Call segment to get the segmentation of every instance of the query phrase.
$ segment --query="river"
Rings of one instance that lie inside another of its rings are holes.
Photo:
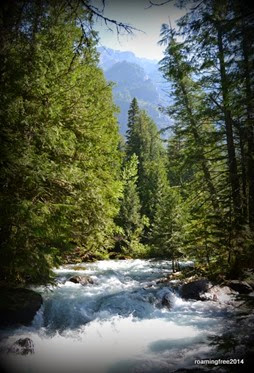
[[[74,270],[73,265],[66,265],[56,270],[58,286],[49,288],[41,287],[34,289],[42,294],[44,301],[31,326],[27,327],[12,328],[2,331],[1,348],[5,350],[19,338],[30,337],[34,343],[34,354],[24,356],[5,352],[4,364],[12,371],[23,373],[127,373],[152,373],[173,372],[180,368],[194,366],[194,359],[214,357],[215,352],[209,342],[211,336],[219,335],[235,310],[225,294],[217,301],[185,301],[166,283],[156,283],[156,280],[172,272],[170,261],[136,260],[110,260],[83,264],[84,270]],[[84,286],[67,281],[72,275],[90,275],[95,283]],[[166,298],[170,306],[161,301]]]

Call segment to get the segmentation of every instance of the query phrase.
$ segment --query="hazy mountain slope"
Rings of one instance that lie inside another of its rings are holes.
[[[167,103],[166,95],[164,91],[166,85],[158,69],[157,61],[138,58],[131,52],[126,52],[116,51],[106,48],[99,48],[100,54],[100,64],[104,71],[107,80],[115,82],[113,90],[115,103],[120,107],[120,113],[118,117],[120,125],[120,130],[123,135],[126,131],[128,110],[131,101],[135,96],[139,103],[140,107],[146,110],[156,123],[159,128],[165,128],[169,123],[169,119],[160,113],[158,109],[159,105],[163,105]]]
[[[154,59],[154,60],[143,58],[136,57],[134,53],[129,51],[121,51],[103,47],[99,47],[98,50],[99,51],[101,56],[100,61],[104,69],[106,70],[113,66],[115,63],[124,61],[138,64],[140,66],[148,73],[152,73],[157,70],[157,65],[158,61]]]

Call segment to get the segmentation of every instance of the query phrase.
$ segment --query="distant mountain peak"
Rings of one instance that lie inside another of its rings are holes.
[[[140,57],[136,56],[134,52],[130,51],[126,51],[116,50],[106,47],[102,46],[103,47],[98,47],[98,51],[101,53],[106,53],[110,56],[118,56],[121,58],[134,58],[137,60],[139,60],[145,62],[145,61],[149,63],[158,64],[159,61],[156,59],[149,59],[144,57]]]
[[[145,70],[148,74],[157,70],[158,70],[158,61],[156,60],[152,60],[145,58],[137,57],[133,52],[129,51],[124,51],[114,50],[110,48],[104,47],[100,47],[97,49],[100,54],[100,65],[104,68],[102,69],[106,70],[118,62],[125,61],[138,64],[140,66]]]
[[[139,103],[140,108],[145,109],[160,129],[161,128],[168,126],[168,118],[159,112],[158,108],[160,105],[165,103],[165,94],[164,89],[166,88],[164,79],[158,69],[158,62],[155,60],[148,60],[150,59],[136,57],[134,53],[130,51],[121,51],[99,46],[98,50],[100,54],[100,65],[104,71],[106,77],[108,81],[113,81],[115,84],[113,88],[114,100],[120,109],[120,113],[118,117],[121,133],[124,134],[126,130],[128,111],[131,100],[136,97]]]

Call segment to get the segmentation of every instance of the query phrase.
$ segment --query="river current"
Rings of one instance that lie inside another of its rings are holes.
[[[7,350],[17,339],[29,337],[33,340],[35,353],[25,356],[5,352],[4,364],[11,371],[24,373],[156,373],[173,372],[181,368],[194,366],[194,359],[213,358],[215,353],[209,342],[211,337],[220,334],[225,324],[233,313],[233,305],[224,293],[218,301],[184,301],[170,284],[158,283],[158,279],[172,272],[170,261],[137,260],[110,260],[83,264],[85,270],[74,270],[74,266],[67,265],[56,270],[58,286],[49,288],[41,287],[33,289],[42,294],[44,302],[34,319],[32,325],[2,331],[1,350]],[[89,275],[95,283],[84,286],[67,281],[74,275]]]

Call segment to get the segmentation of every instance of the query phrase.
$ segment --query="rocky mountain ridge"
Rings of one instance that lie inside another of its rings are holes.
[[[100,55],[100,65],[104,71],[107,80],[115,83],[113,90],[114,98],[115,102],[120,109],[118,117],[120,128],[120,132],[124,135],[127,128],[127,123],[128,111],[131,100],[136,97],[139,103],[140,108],[146,110],[151,117],[155,122],[160,130],[169,126],[170,122],[169,118],[160,112],[159,107],[169,104],[169,96],[170,87],[163,78],[159,70],[158,61],[136,57],[134,53],[114,50],[103,47],[98,48]]]

